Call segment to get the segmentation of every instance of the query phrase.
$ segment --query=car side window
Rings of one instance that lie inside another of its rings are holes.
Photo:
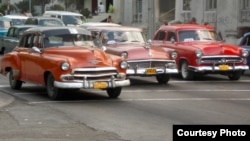
[[[32,34],[28,34],[24,36],[21,41],[20,46],[26,48],[31,48],[33,45],[33,35]]]
[[[7,35],[7,37],[13,37],[14,32],[15,28],[14,29],[13,27],[9,29]]]
[[[30,24],[35,25],[33,24],[37,25],[37,20],[33,18],[30,18],[26,20],[25,24]]]
[[[21,30],[17,28],[14,30],[13,37],[18,37],[19,35],[19,31]]]
[[[166,35],[166,32],[164,31],[159,31],[156,36],[155,40],[164,40]]]
[[[174,32],[168,32],[167,42],[168,41],[176,41],[176,36]]]

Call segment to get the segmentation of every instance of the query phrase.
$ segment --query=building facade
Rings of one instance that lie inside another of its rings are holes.
[[[243,35],[243,33],[250,31],[250,0],[84,0],[84,4],[83,7],[88,9],[94,14],[97,9],[100,2],[104,4],[107,12],[110,2],[114,8],[114,12],[112,13],[101,14],[97,15],[97,18],[92,18],[92,21],[100,21],[104,19],[109,15],[112,15],[113,19],[116,23],[120,23],[124,25],[130,26],[134,26],[143,28],[149,40],[153,35],[156,29],[162,24],[164,20],[167,20],[170,24],[178,22],[179,23],[185,23],[189,22],[192,17],[196,18],[198,23],[201,24],[208,23],[216,28],[217,32],[221,33],[222,36],[225,41],[233,43],[236,43],[237,39]],[[0,1],[12,4],[22,0],[2,0]],[[51,0],[51,4],[63,4],[61,0]],[[66,10],[72,11],[77,10],[72,6]]]
[[[189,21],[192,17],[196,17],[197,21],[199,24],[203,24],[206,22],[215,27],[218,33],[221,33],[222,36],[225,41],[230,43],[237,44],[237,39],[243,35],[243,33],[250,31],[250,0],[194,0],[176,0],[176,3],[175,20],[185,22]]]

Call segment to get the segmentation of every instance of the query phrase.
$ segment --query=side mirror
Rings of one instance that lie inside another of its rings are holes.
[[[145,45],[145,48],[148,49],[150,48],[152,44],[152,40],[150,38]]]
[[[152,44],[152,40],[150,39],[148,39],[147,43],[151,45]]]
[[[175,43],[175,39],[173,38],[169,39],[171,40],[171,43]]]
[[[41,51],[38,47],[34,46],[33,48],[32,46],[32,51],[33,51],[40,54],[41,52]]]
[[[105,52],[107,50],[106,46],[101,46],[101,49]]]

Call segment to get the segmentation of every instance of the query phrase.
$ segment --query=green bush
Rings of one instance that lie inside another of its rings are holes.
[[[64,11],[64,8],[61,6],[57,4],[52,6],[51,5],[51,10],[62,11]]]
[[[91,12],[89,12],[91,11],[87,8],[83,9],[79,12],[87,18],[89,17]]]

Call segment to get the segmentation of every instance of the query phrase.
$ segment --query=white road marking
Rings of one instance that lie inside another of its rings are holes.
[[[141,92],[145,93],[160,92],[249,92],[250,90],[250,89],[248,90],[234,90],[236,89],[231,90],[225,89],[226,90],[220,89],[212,89],[202,90],[204,89],[198,90],[166,90],[168,89],[164,90],[161,90],[157,89],[159,90],[122,90],[122,93],[131,93],[129,92],[136,93],[143,93]]]
[[[171,80],[167,83],[171,84],[172,83],[236,83],[234,82],[241,83],[246,83],[250,82],[250,80],[239,80],[235,81],[225,80],[220,81],[222,80],[211,80],[205,81],[207,80],[201,81],[181,81],[175,80]],[[22,86],[25,87],[32,87],[36,86],[39,87],[38,85],[32,84],[26,84]],[[8,84],[5,85],[0,85],[0,88],[9,87],[11,86]],[[153,80],[152,83],[154,83]]]
[[[112,99],[96,100],[82,100],[66,101],[37,101],[27,103],[29,104],[40,104],[57,103],[71,103],[88,102],[108,102],[106,101],[113,102],[125,102],[130,101],[128,102],[139,101],[250,101],[250,98],[166,98],[168,99],[162,98],[164,99]]]

